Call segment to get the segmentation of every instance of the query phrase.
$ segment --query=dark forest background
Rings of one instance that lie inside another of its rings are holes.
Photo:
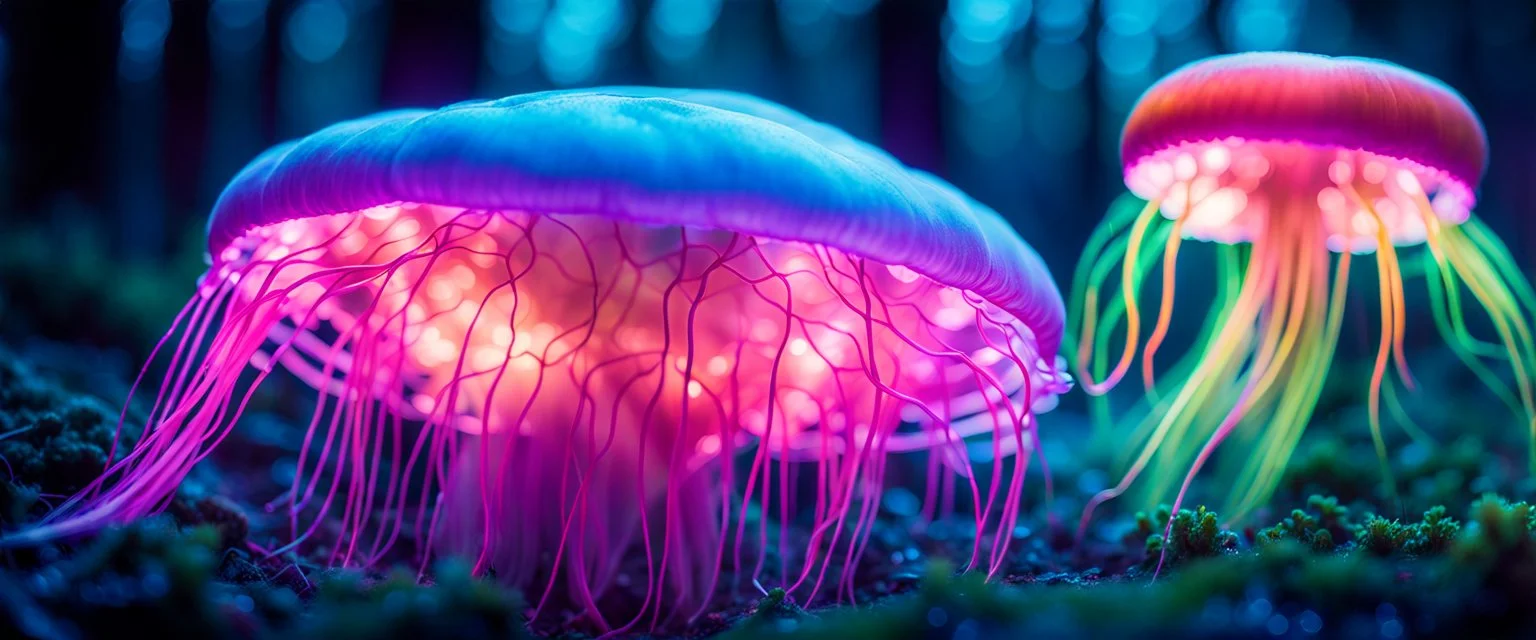
[[[609,84],[647,84],[738,89],[784,103],[886,148],[909,164],[936,172],[1002,213],[1043,253],[1064,288],[1087,234],[1122,188],[1117,147],[1119,128],[1138,94],[1157,78],[1190,61],[1221,52],[1280,49],[1384,58],[1441,78],[1466,96],[1485,120],[1493,150],[1478,213],[1511,244],[1526,270],[1536,267],[1536,112],[1536,2],[1523,0],[865,0],[0,0],[0,257],[9,274],[9,306],[0,293],[0,324],[29,335],[138,347],[142,338],[116,335],[125,306],[144,299],[145,327],[164,323],[157,299],[180,300],[192,289],[206,214],[225,181],[262,148],[340,120],[387,108],[424,106],[552,88]],[[87,278],[131,294],[114,309],[85,294],[53,300],[31,288],[73,287]],[[39,309],[46,303],[74,313],[79,322],[17,321],[18,309]],[[40,285],[32,272],[57,278]]]

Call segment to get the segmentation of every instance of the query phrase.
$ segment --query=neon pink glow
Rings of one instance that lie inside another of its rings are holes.
[[[1322,223],[1328,248],[1341,252],[1347,244],[1354,253],[1370,253],[1376,249],[1375,233],[1378,215],[1394,245],[1411,245],[1425,242],[1426,231],[1416,198],[1428,196],[1437,217],[1450,224],[1466,222],[1475,199],[1465,185],[1441,172],[1411,162],[1362,151],[1323,148],[1297,143],[1257,142],[1234,137],[1216,141],[1184,143],[1141,158],[1126,168],[1126,186],[1139,197],[1158,201],[1163,216],[1171,220],[1183,219],[1182,232],[1186,237],[1231,244],[1253,241],[1265,228],[1267,215],[1317,216]]]
[[[851,599],[855,561],[867,542],[891,452],[931,450],[925,515],[934,516],[937,487],[963,487],[979,530],[969,564],[999,571],[1019,513],[1028,458],[1038,450],[1033,413],[1049,410],[1069,383],[1058,363],[1042,360],[1027,326],[974,294],[945,286],[901,266],[880,264],[825,246],[764,240],[737,233],[642,225],[597,217],[478,211],[406,203],[262,226],[225,248],[171,336],[181,333],[147,436],[73,523],[126,519],[151,512],[236,423],[251,390],[279,364],[321,392],[290,495],[274,505],[289,509],[292,543],[327,544],[337,564],[373,563],[404,538],[422,549],[463,556],[530,592],[541,610],[560,588],[598,631],[617,631],[674,614],[697,616],[720,586],[722,571],[783,586],[810,602],[831,588]],[[645,600],[629,620],[607,619],[597,604],[634,554],[644,555]],[[797,543],[785,528],[803,506],[813,515],[809,538]],[[1015,456],[1018,461],[977,478],[972,460]],[[792,489],[797,476],[814,484],[814,504]],[[248,362],[261,371],[254,384],[237,383]],[[747,521],[748,502],[770,517]]]
[[[1189,64],[1159,80],[1138,100],[1121,134],[1121,156],[1127,168],[1168,148],[1193,143],[1219,141],[1235,136],[1248,141],[1295,143],[1325,150],[1364,150],[1436,170],[1437,183],[1457,183],[1468,193],[1481,179],[1487,160],[1487,134],[1473,109],[1460,94],[1434,78],[1386,61],[1288,52],[1249,52],[1211,57]]]

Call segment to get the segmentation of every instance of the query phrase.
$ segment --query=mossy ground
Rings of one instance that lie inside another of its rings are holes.
[[[914,534],[912,494],[889,494],[858,574],[858,604],[800,603],[771,586],[763,592],[734,575],[735,591],[693,625],[660,636],[952,638],[1101,636],[1256,637],[1297,636],[1482,636],[1536,630],[1536,524],[1523,467],[1524,434],[1499,414],[1415,409],[1440,442],[1415,442],[1399,433],[1390,437],[1399,491],[1386,493],[1374,473],[1374,451],[1353,404],[1326,403],[1271,508],[1249,523],[1229,523],[1198,504],[1172,514],[1166,508],[1103,514],[1080,547],[1065,524],[1096,486],[1084,465],[1057,464],[1058,501],[1035,506],[1016,532],[1012,560],[997,581],[955,571],[972,534],[963,523],[941,522]],[[133,629],[155,629],[164,637],[323,638],[582,636],[587,629],[564,626],[562,609],[529,629],[521,597],[447,560],[424,572],[404,553],[395,567],[371,573],[326,569],[321,554],[288,553],[272,559],[257,551],[281,522],[261,507],[283,482],[284,460],[292,456],[281,403],[272,403],[237,430],[241,455],[219,458],[193,476],[165,514],[74,545],[5,552],[0,578],[0,637],[98,637]],[[69,372],[0,351],[0,500],[0,517],[8,527],[45,513],[48,504],[85,486],[107,462],[122,397],[80,392],[51,380]],[[122,441],[133,441],[142,413],[128,411]]]

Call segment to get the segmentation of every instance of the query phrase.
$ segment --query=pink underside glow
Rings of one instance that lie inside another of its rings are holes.
[[[655,367],[663,350],[681,352],[677,344],[668,344],[661,309],[669,306],[674,343],[689,335],[695,356],[679,355],[670,361],[677,395],[720,397],[732,382],[741,383],[740,431],[761,439],[772,452],[820,457],[818,430],[853,431],[863,443],[870,435],[869,420],[848,424],[841,406],[824,425],[817,397],[836,397],[839,376],[862,371],[866,322],[857,301],[869,287],[885,306],[874,356],[898,388],[937,399],[946,378],[955,384],[983,369],[1013,393],[1023,380],[1005,350],[1033,356],[1031,331],[987,302],[897,266],[870,265],[836,250],[795,243],[747,239],[730,233],[685,232],[615,224],[585,218],[473,213],[451,208],[406,205],[279,224],[255,233],[255,251],[233,245],[224,255],[238,262],[245,250],[272,262],[294,256],[295,247],[324,246],[304,253],[306,260],[274,269],[258,259],[242,273],[230,273],[246,296],[255,297],[262,287],[286,290],[290,310],[276,337],[287,338],[291,324],[327,325],[343,334],[380,331],[379,340],[404,345],[402,366],[372,384],[373,393],[392,402],[392,409],[418,419],[435,412],[454,414],[454,427],[470,433],[516,428],[525,435],[540,429],[539,420],[511,420],[496,411],[522,404],[492,391],[493,374],[501,373],[500,384],[517,387],[539,383],[543,370],[568,361],[580,373],[643,356]],[[326,271],[351,268],[359,261],[381,264],[405,260],[390,273],[353,292],[337,295],[340,283]],[[301,339],[287,360],[315,385],[337,386],[303,365],[300,353],[324,362],[335,345]],[[793,381],[770,428],[764,385],[778,362],[777,373]],[[410,260],[437,232],[459,230],[450,250]],[[899,450],[926,448],[929,433],[919,437],[893,436],[887,447]],[[985,408],[979,396],[954,398],[966,415]],[[912,421],[932,422],[922,401],[903,410]],[[720,448],[715,438],[704,438],[694,449],[707,457]],[[713,282],[701,291],[684,289],[708,271]],[[440,408],[450,387],[459,394],[453,409]],[[397,375],[407,382],[408,397],[395,397]],[[340,365],[355,359],[351,349],[339,349]],[[997,333],[989,338],[976,337],[978,323]],[[1054,375],[1054,369],[1036,361],[1036,374]],[[514,406],[484,406],[488,395]],[[537,233],[527,233],[535,217],[544,220]],[[951,358],[917,357],[941,352],[957,354]],[[688,315],[695,300],[699,302],[690,328]],[[650,275],[668,272],[677,282]],[[838,404],[861,405],[856,397]]]
[[[1069,383],[1060,363],[1041,360],[1028,327],[984,300],[895,265],[878,264],[831,247],[759,239],[730,232],[646,226],[586,216],[474,211],[428,205],[396,204],[358,212],[286,222],[254,230],[224,250],[171,335],[183,333],[153,415],[154,429],[70,525],[131,517],[151,511],[238,420],[246,390],[235,382],[249,363],[261,371],[256,384],[279,364],[321,392],[290,495],[275,504],[289,509],[293,545],[325,538],[339,564],[369,564],[404,536],[441,552],[468,557],[546,601],[558,587],[600,632],[677,614],[698,615],[726,571],[795,590],[811,601],[829,580],[851,598],[853,561],[862,553],[885,480],[887,453],[928,450],[924,518],[946,509],[952,487],[968,496],[979,532],[969,564],[999,570],[1019,512],[1026,463],[1036,441],[1034,413],[1049,410]],[[637,554],[643,562],[646,600],[626,625],[607,618],[596,603]],[[808,540],[794,543],[785,527],[805,507],[814,515]],[[1018,457],[978,477],[973,462]],[[795,476],[815,479],[809,495],[791,490]],[[749,501],[777,520],[759,518],[747,527]],[[327,513],[342,524],[340,536],[323,535]]]
[[[1125,182],[1131,191],[1144,199],[1159,200],[1162,214],[1172,220],[1183,219],[1181,232],[1187,237],[1226,243],[1251,242],[1269,214],[1315,216],[1322,221],[1330,250],[1369,253],[1376,249],[1376,226],[1379,218],[1394,245],[1422,244],[1427,236],[1419,204],[1426,196],[1435,215],[1444,223],[1459,224],[1467,219],[1475,200],[1469,188],[1441,172],[1412,162],[1356,150],[1322,148],[1298,143],[1254,141],[1230,138],[1222,140],[1185,143],[1136,160],[1127,165]]]

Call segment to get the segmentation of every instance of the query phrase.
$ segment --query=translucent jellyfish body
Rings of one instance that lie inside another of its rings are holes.
[[[12,539],[45,539],[132,518],[160,509],[183,477],[236,425],[247,397],[273,370],[286,369],[319,392],[289,499],[291,545],[323,545],[337,565],[373,564],[404,538],[420,549],[461,556],[526,590],[541,610],[557,592],[600,632],[698,615],[719,587],[723,570],[813,597],[833,591],[852,596],[852,567],[867,542],[890,453],[931,451],[928,481],[961,486],[979,530],[970,565],[997,571],[1019,514],[1025,468],[1037,438],[1035,417],[1070,385],[1056,354],[1064,321],[1063,302],[1035,252],[990,209],[846,134],[771,103],[732,93],[612,88],[535,94],[426,111],[392,112],[335,126],[266,152],[241,172],[223,194],[209,224],[210,271],[160,350],[172,356],[145,438],[95,486],[42,525]],[[617,618],[598,603],[619,582],[644,595]],[[969,458],[976,447],[1016,462],[976,475]],[[804,535],[786,533],[798,516]]]
[[[1104,394],[1130,373],[1138,356],[1147,398],[1134,418],[1127,472],[1119,484],[1097,496],[1088,509],[1140,483],[1148,501],[1182,501],[1196,474],[1221,446],[1220,485],[1230,488],[1224,514],[1240,518],[1271,495],[1316,405],[1339,339],[1352,263],[1374,263],[1378,323],[1372,377],[1359,383],[1368,394],[1369,420],[1387,485],[1392,486],[1381,434],[1383,405],[1396,410],[1394,384],[1414,386],[1402,347],[1406,327],[1405,276],[1423,273],[1439,328],[1457,354],[1528,423],[1533,412],[1530,378],[1534,347],[1526,318],[1533,308],[1531,291],[1503,245],[1470,215],[1487,156],[1485,130],[1464,98],[1436,80],[1384,61],[1289,53],[1246,53],[1201,60],[1168,75],[1143,94],[1125,126],[1121,146],[1125,183],[1144,206],[1124,208],[1103,221],[1078,267],[1071,306],[1078,338],[1074,362],[1089,393]],[[1200,337],[1164,371],[1154,359],[1168,335],[1181,283],[1176,260],[1191,238],[1217,252],[1216,269],[1191,276],[1214,284],[1216,298]],[[1472,337],[1464,314],[1472,300],[1487,314],[1495,339]],[[1156,278],[1161,298],[1149,309],[1142,289]]]

